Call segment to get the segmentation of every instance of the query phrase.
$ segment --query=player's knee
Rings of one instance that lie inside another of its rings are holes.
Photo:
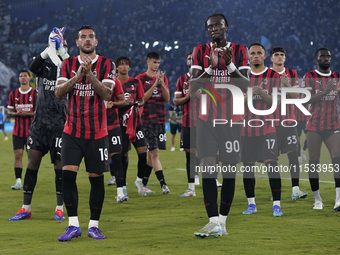
[[[154,159],[159,157],[159,151],[160,150],[156,149],[154,150],[153,150],[149,152],[152,159],[153,158]]]

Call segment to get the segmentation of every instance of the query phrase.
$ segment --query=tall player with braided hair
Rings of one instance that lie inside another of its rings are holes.
[[[206,21],[205,25],[212,42],[196,46],[193,51],[192,58],[192,76],[190,84],[191,93],[195,93],[202,85],[209,84],[210,87],[214,86],[223,103],[215,105],[210,97],[207,97],[207,115],[204,111],[200,111],[197,126],[197,151],[203,167],[215,166],[219,163],[217,159],[217,154],[219,154],[219,159],[225,167],[235,167],[240,160],[240,145],[242,125],[223,125],[213,126],[214,119],[232,119],[234,123],[241,121],[243,116],[233,114],[233,99],[231,92],[228,89],[223,87],[223,84],[230,84],[238,87],[245,91],[249,85],[248,72],[249,68],[246,47],[227,41],[226,35],[229,27],[227,20],[223,14],[213,13]],[[220,210],[218,211],[217,197],[218,197],[216,182],[217,173],[202,173],[202,184],[205,208],[210,222],[193,234],[201,237],[212,236],[219,236],[228,234],[225,227],[227,217],[233,200],[235,187],[235,177],[236,173],[228,172],[223,174],[223,182],[221,192],[221,197]],[[230,144],[234,145],[228,151],[226,145]]]

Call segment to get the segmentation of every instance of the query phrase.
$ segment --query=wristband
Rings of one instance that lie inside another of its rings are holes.
[[[205,72],[210,75],[214,74],[213,73],[213,70],[211,66],[211,65],[207,68],[205,68]]]
[[[229,73],[233,73],[236,69],[236,67],[232,61],[227,67],[227,69]]]
[[[69,59],[69,55],[66,50],[63,46],[61,46],[58,51],[58,53],[63,60],[67,59],[68,57]]]

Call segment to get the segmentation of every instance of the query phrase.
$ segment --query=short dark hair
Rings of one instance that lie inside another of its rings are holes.
[[[323,50],[329,51],[330,53],[330,50],[326,48],[323,47],[318,49],[317,50],[315,53],[315,58],[317,58],[319,52]]]
[[[116,59],[115,63],[117,68],[121,63],[121,61],[125,61],[128,62],[129,67],[131,67],[131,59],[129,57],[125,56],[120,56]]]
[[[207,21],[211,18],[217,16],[219,16],[224,19],[225,23],[228,28],[228,25],[229,27],[228,22],[226,18],[223,14],[218,13],[214,13],[208,17],[205,22],[205,26],[207,29]]]
[[[94,34],[95,32],[94,28],[89,25],[82,25],[77,31],[77,38],[79,38],[79,32],[82,30],[88,29],[93,30]]]
[[[30,72],[28,70],[24,69],[22,69],[21,71],[20,69],[19,75],[22,73],[26,72],[28,75],[29,76],[30,76]]]
[[[276,46],[278,47],[275,47],[271,50],[270,55],[271,57],[274,53],[279,52],[284,52],[282,53],[286,54],[286,52],[284,48],[280,46]]]
[[[157,52],[149,52],[147,55],[147,59],[154,59],[158,60],[162,58],[161,57],[159,53]]]
[[[260,43],[258,42],[254,42],[256,43],[252,43],[249,47],[249,49],[253,46],[258,46],[262,47],[265,52],[266,52],[266,50],[264,46]]]

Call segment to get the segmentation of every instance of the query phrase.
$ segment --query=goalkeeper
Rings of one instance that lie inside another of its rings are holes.
[[[63,60],[68,58],[67,49],[67,44],[63,37],[65,28],[54,28],[50,34],[48,40],[48,46],[45,50],[35,57],[30,66],[30,70],[37,76],[37,88],[38,93],[36,110],[33,122],[29,130],[29,134],[27,143],[28,155],[28,160],[23,189],[23,205],[16,215],[10,218],[10,221],[14,221],[31,218],[31,202],[34,190],[37,180],[38,171],[42,158],[46,153],[50,152],[51,163],[54,164],[56,194],[57,200],[57,205],[55,211],[55,220],[59,221],[64,220],[63,207],[62,180],[61,147],[61,137],[66,117],[66,98],[58,99],[55,96],[55,89],[58,67],[60,67]],[[50,171],[48,169],[43,170]]]

